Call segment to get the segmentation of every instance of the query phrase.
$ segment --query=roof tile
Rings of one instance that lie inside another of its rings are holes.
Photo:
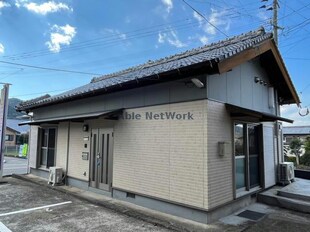
[[[22,103],[16,107],[19,110],[24,110],[45,105],[66,99],[80,96],[87,93],[102,89],[105,89],[128,82],[145,78],[169,71],[175,70],[179,68],[213,60],[216,61],[221,61],[241,52],[246,49],[271,38],[272,38],[272,33],[266,33],[263,27],[255,31],[251,31],[247,33],[201,47],[190,50],[154,61],[149,61],[143,64],[117,72],[98,77],[92,79],[90,83],[85,85],[51,97],[35,99],[28,101]]]

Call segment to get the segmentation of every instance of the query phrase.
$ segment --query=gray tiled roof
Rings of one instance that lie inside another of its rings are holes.
[[[6,124],[6,126],[22,134],[28,132],[30,128],[30,126],[28,125],[19,126],[19,123],[23,122],[21,121],[23,120],[11,119],[7,119]]]
[[[290,127],[283,127],[283,134],[286,135],[310,135],[310,126],[294,126]]]
[[[118,72],[91,79],[90,83],[74,89],[51,97],[33,101],[24,102],[17,106],[17,110],[24,110],[53,103],[60,102],[68,99],[72,99],[95,91],[107,89],[129,82],[146,78],[166,72],[179,69],[183,67],[194,65],[199,63],[211,61],[218,62],[241,52],[247,49],[262,43],[262,42],[272,38],[272,33],[266,33],[263,27],[258,29],[258,30],[250,32],[224,40],[178,54],[161,59],[149,62]]]

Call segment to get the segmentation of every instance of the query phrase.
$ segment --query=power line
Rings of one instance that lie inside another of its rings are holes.
[[[92,73],[86,72],[76,71],[61,69],[45,67],[31,65],[16,63],[14,62],[0,61],[0,63],[3,63],[13,65],[25,67],[39,69],[50,71],[64,72],[71,73],[87,75],[91,75],[100,76],[103,74],[94,73]]]
[[[25,69],[21,68],[20,69],[14,72],[8,74],[3,77],[0,78],[0,80],[2,80],[8,77],[16,74],[23,71]]]
[[[213,27],[222,34],[226,36],[226,37],[230,37],[229,36],[215,25],[208,20],[205,16],[198,11],[188,3],[184,0],[181,0],[195,12],[200,16]]]
[[[69,89],[61,89],[48,91],[42,92],[33,93],[29,94],[16,95],[11,97],[11,98],[15,98],[24,96],[28,96],[42,94],[50,93],[54,92],[67,91],[73,89],[71,88]]]
[[[171,31],[172,27],[166,28],[161,28],[154,30],[152,29],[160,26],[156,26],[154,27],[150,27],[142,29],[131,31],[124,33],[109,35],[102,38],[93,39],[78,43],[72,43],[69,47],[65,47],[61,49],[61,53],[65,52],[70,51],[97,46],[107,45],[120,42],[121,41],[127,41],[136,38],[150,36],[156,34],[161,31],[166,32]],[[23,58],[36,57],[44,55],[48,55],[53,54],[47,49],[43,49],[41,50],[33,51],[7,56],[2,56],[5,58],[14,59]],[[176,22],[182,22],[186,21],[186,23],[176,25],[176,29],[184,29],[199,23],[197,22],[192,22],[187,18],[184,20],[179,20]],[[170,24],[161,24],[164,25],[172,25]],[[141,33],[134,33],[139,31]],[[149,29],[151,30],[144,30]]]
[[[143,32],[136,34],[132,34],[133,32],[142,31],[145,29],[140,29],[138,30],[133,31],[126,33],[122,33],[122,35],[126,35],[126,39],[122,37],[118,34],[111,35],[104,38],[99,38],[78,43],[71,44],[70,47],[66,47],[62,48],[61,53],[66,52],[98,46],[106,45],[108,46],[116,44],[121,41],[127,41],[133,39],[145,37],[154,35],[154,34],[159,32],[158,30],[154,30]],[[54,54],[45,48],[44,50],[40,50],[31,52],[26,52],[9,56],[3,56],[3,57],[15,60],[27,58],[33,58],[41,56],[50,55]],[[192,24],[188,18],[184,20],[179,20],[175,22],[178,22],[189,21],[190,23],[187,22],[186,24],[177,25],[177,29],[181,30],[186,29],[191,26],[198,24],[198,22]],[[171,31],[171,27],[170,29],[166,29],[163,31],[159,30],[162,32],[167,32]],[[110,38],[110,39],[102,41],[97,42],[93,42],[104,39],[108,39],[106,38]],[[164,25],[166,24],[162,24],[154,27],[149,27],[152,28],[158,27]],[[259,22],[266,22],[263,20]]]

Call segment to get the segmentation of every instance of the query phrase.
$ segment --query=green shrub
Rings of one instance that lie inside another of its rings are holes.
[[[302,157],[301,155],[300,162],[301,164],[306,166],[310,166],[310,152],[307,151]]]
[[[285,156],[285,161],[288,162],[293,162],[296,167],[296,157],[293,157]]]

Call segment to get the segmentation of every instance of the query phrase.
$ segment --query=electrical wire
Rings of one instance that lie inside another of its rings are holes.
[[[197,10],[190,4],[184,0],[181,0],[189,7],[201,17],[209,24],[213,27],[219,32],[224,35],[224,36],[229,37],[228,34],[227,34],[224,32],[211,22],[202,14]]]
[[[68,73],[72,73],[86,75],[93,75],[98,76],[102,75],[102,74],[86,72],[77,71],[61,69],[53,68],[38,66],[23,64],[13,62],[1,61],[0,62],[1,63],[13,65],[25,67],[30,68],[45,70],[50,71],[64,72]]]
[[[182,29],[186,29],[193,26],[198,25],[198,22],[195,22],[191,19],[187,19],[183,20],[179,20],[187,23],[180,24],[173,27],[170,24],[170,27],[160,28],[156,30],[147,30],[143,29],[135,30],[130,32],[118,34],[108,35],[104,37],[71,44],[70,47],[63,47],[61,50],[61,54],[67,51],[76,50],[97,46],[108,45],[126,41],[137,38],[142,38],[148,36],[156,35],[160,32],[168,32],[172,30]],[[41,50],[33,51],[16,54],[4,56],[2,58],[11,59],[29,58],[41,56],[47,54],[49,55],[52,54],[49,49],[43,49]],[[149,27],[147,29],[151,29],[154,27]],[[134,33],[138,31],[142,31],[139,33]],[[168,24],[163,24],[166,25]]]

